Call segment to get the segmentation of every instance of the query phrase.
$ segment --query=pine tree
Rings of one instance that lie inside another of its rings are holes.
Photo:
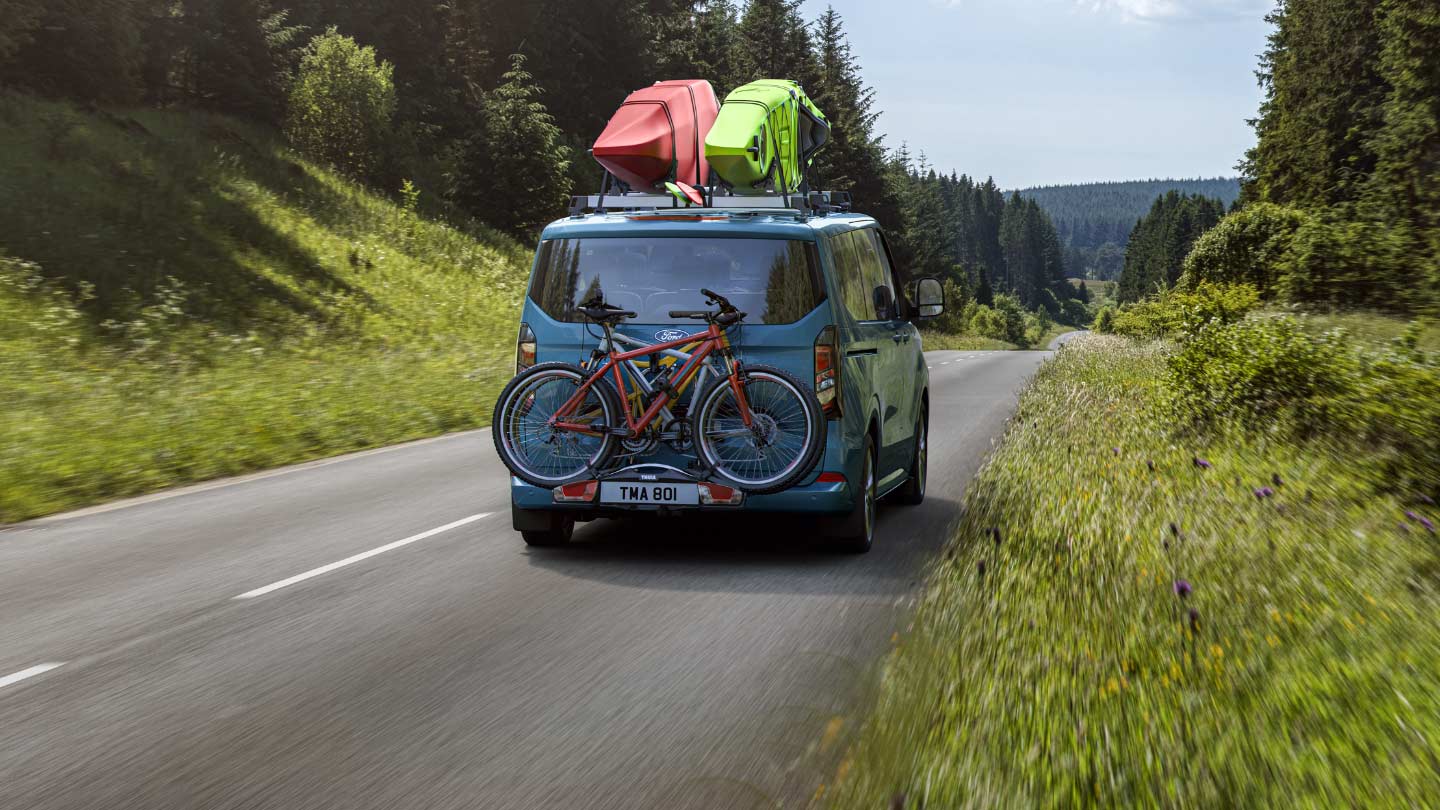
[[[801,13],[802,0],[750,0],[741,18],[739,33],[741,48],[741,78],[748,81],[764,78],[791,79],[806,87],[816,85],[817,63],[810,33]]]
[[[1381,44],[1374,23],[1379,0],[1288,0],[1267,18],[1276,26],[1258,74],[1267,96],[1255,121],[1259,144],[1246,156],[1245,171],[1252,180],[1247,192],[1252,199],[1311,207],[1353,201],[1376,163],[1366,138],[1381,117],[1386,85],[1377,68]]]
[[[518,54],[511,56],[511,69],[504,74],[504,82],[487,96],[485,107],[486,119],[482,137],[473,138],[466,151],[463,184],[457,196],[464,205],[489,225],[521,235],[528,235],[563,211],[569,190],[567,157],[561,132],[539,98],[541,91],[525,68],[525,57]]]

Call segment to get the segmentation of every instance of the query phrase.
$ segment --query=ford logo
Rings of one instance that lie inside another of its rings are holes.
[[[662,330],[655,333],[655,338],[662,343],[680,340],[689,337],[688,333],[678,330],[670,329]]]

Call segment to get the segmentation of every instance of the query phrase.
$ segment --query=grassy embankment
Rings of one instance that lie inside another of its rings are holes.
[[[101,500],[469,427],[487,422],[492,397],[511,369],[513,313],[523,288],[527,257],[512,240],[482,230],[452,228],[296,158],[272,134],[212,115],[145,111],[97,112],[10,95],[0,95],[0,388],[0,524]]]
[[[861,733],[826,803],[839,808],[1150,806],[1431,806],[1440,789],[1440,543],[1424,522],[1440,520],[1435,507],[1376,487],[1377,462],[1338,435],[1295,443],[1267,430],[1179,433],[1166,406],[1166,346],[1092,335],[1069,347],[1037,375],[1004,444],[973,484],[949,554],[936,571],[913,626],[889,662],[875,713]]]

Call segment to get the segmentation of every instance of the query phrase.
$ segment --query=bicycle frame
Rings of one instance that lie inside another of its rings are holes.
[[[608,374],[613,376],[617,389],[624,397],[627,391],[621,366],[629,366],[635,372],[631,362],[636,358],[670,352],[686,359],[679,372],[662,379],[661,390],[666,390],[666,396],[654,397],[637,421],[627,403],[625,411],[627,426],[626,438],[638,438],[662,412],[668,412],[669,408],[681,398],[713,352],[719,351],[726,360],[729,382],[740,406],[743,422],[747,429],[752,425],[751,413],[739,375],[740,365],[729,353],[730,346],[725,331],[712,322],[705,333],[656,344],[648,344],[630,351],[620,352],[614,349],[613,329],[607,324],[605,328],[608,354],[604,364],[589,375],[577,391],[551,416],[549,423],[553,428],[597,436],[594,426],[564,421],[582,405],[594,383]],[[698,338],[700,344],[693,353],[686,354],[679,349],[696,343]],[[650,393],[655,392],[646,384],[643,389]],[[635,344],[639,342],[628,338],[624,342]],[[612,434],[617,432],[613,426],[607,426]]]

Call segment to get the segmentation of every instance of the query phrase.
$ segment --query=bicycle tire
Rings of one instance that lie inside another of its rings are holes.
[[[595,452],[576,459],[571,467],[556,469],[552,476],[528,467],[525,460],[517,456],[518,450],[510,435],[514,430],[513,409],[521,407],[522,395],[537,388],[540,378],[551,377],[570,381],[577,390],[590,374],[579,367],[564,363],[544,363],[530,368],[514,377],[506,386],[497,400],[492,420],[492,438],[498,455],[512,474],[529,484],[544,488],[550,488],[583,479],[585,475],[604,467],[615,451],[616,436],[607,432],[603,435]],[[624,412],[619,396],[610,382],[604,378],[593,381],[591,391],[602,410],[603,426],[610,427],[624,420]]]
[[[733,461],[725,459],[710,438],[712,432],[706,429],[726,400],[734,402],[728,377],[717,378],[698,395],[691,407],[692,430],[695,452],[702,463],[712,470],[721,483],[735,487],[749,494],[759,495],[776,493],[791,488],[811,472],[823,454],[827,425],[822,409],[814,393],[789,372],[771,366],[755,365],[744,367],[741,372],[742,381],[747,387],[747,396],[756,382],[769,382],[785,393],[784,399],[798,407],[798,414],[803,417],[804,435],[792,461],[786,463],[783,469],[768,475],[744,475]],[[778,410],[781,406],[751,401],[751,412],[774,419],[767,411]],[[783,414],[786,424],[793,424],[794,413]],[[732,425],[724,433],[739,429]],[[772,427],[782,430],[778,422]]]

